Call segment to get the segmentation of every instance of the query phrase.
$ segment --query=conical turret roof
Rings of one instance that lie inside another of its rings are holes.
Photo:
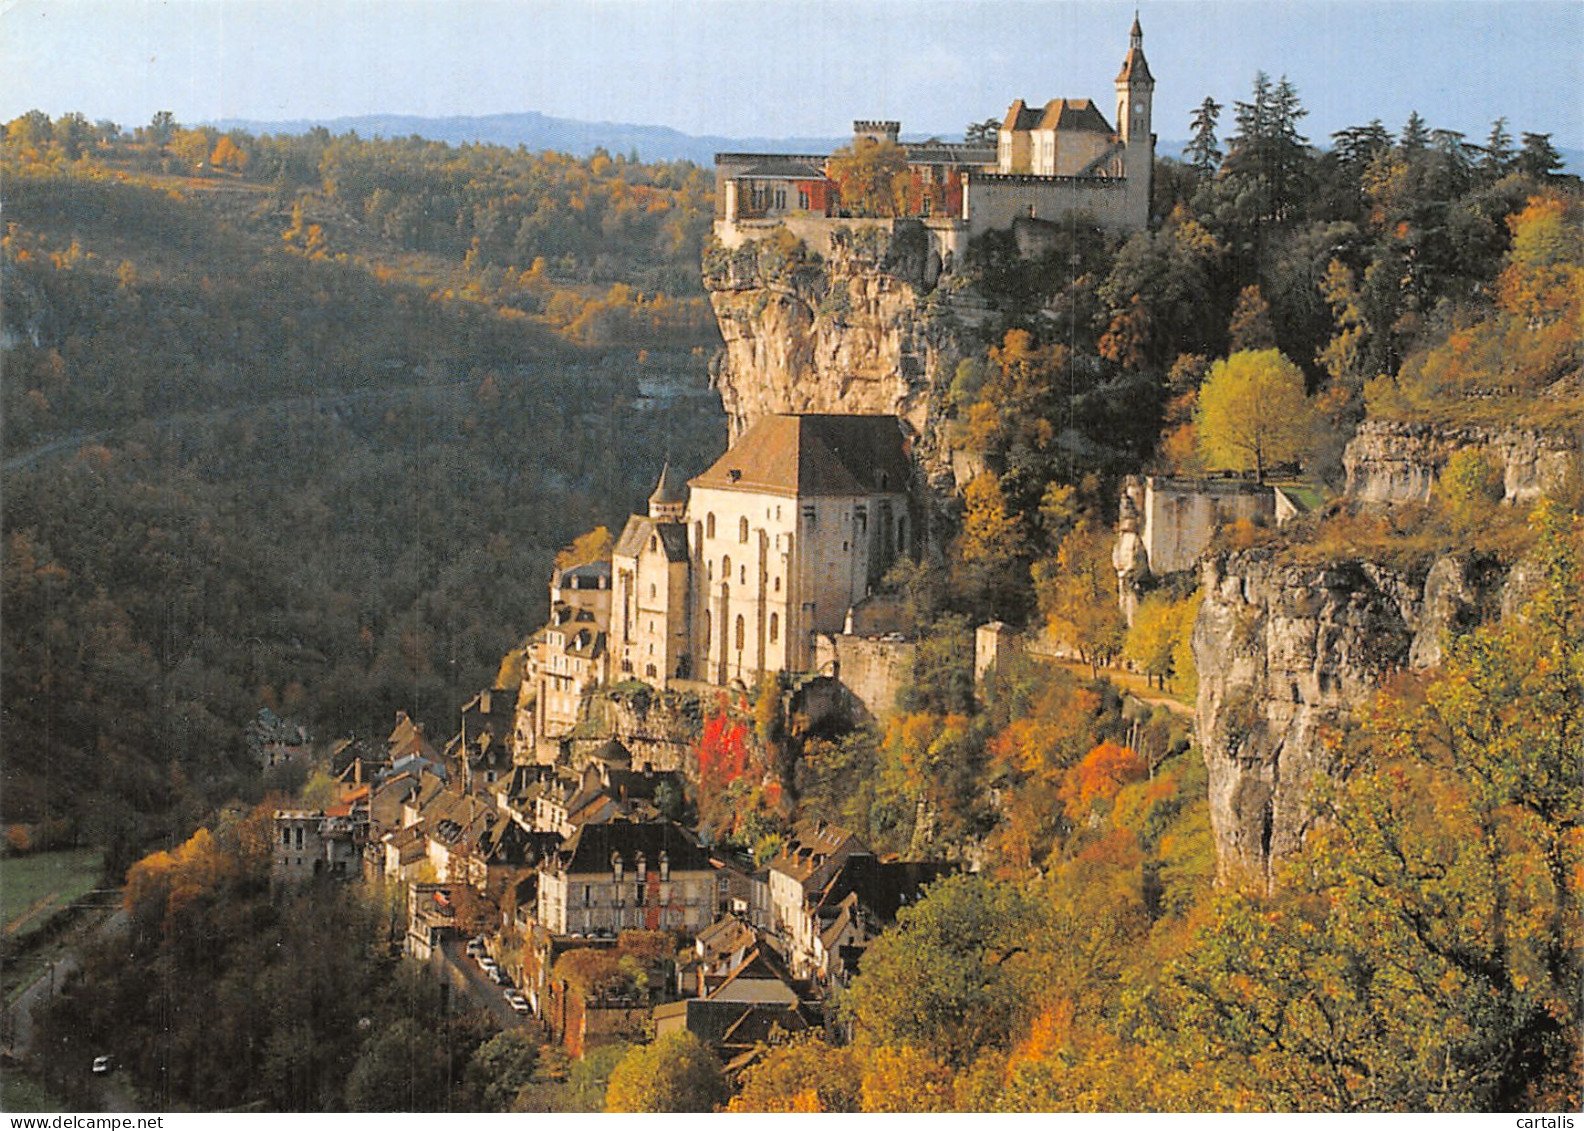
[[[685,503],[687,499],[687,489],[686,480],[678,473],[672,470],[668,461],[666,461],[656,486],[648,501],[652,504],[668,505]]]

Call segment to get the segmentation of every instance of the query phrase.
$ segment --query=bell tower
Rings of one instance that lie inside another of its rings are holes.
[[[1136,12],[1130,33],[1130,47],[1115,82],[1117,101],[1116,131],[1124,147],[1123,168],[1127,180],[1128,216],[1139,229],[1148,225],[1155,139],[1152,129],[1152,104],[1155,85],[1143,52],[1141,23]]]

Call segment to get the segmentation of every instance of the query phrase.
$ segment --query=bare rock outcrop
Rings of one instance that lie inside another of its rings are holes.
[[[1346,496],[1367,503],[1420,502],[1428,500],[1447,461],[1459,450],[1478,449],[1503,472],[1504,500],[1510,503],[1532,503],[1544,493],[1558,488],[1584,464],[1584,431],[1566,434],[1520,429],[1496,430],[1472,427],[1459,428],[1421,423],[1375,420],[1365,421],[1345,450]]]
[[[935,285],[940,270],[921,227],[916,233],[899,223],[895,232],[837,229],[822,256],[789,240],[762,239],[731,249],[716,247],[705,256],[704,282],[726,345],[711,374],[726,410],[732,441],[761,416],[777,413],[885,414],[901,417],[914,437],[914,456],[923,477],[937,493],[948,494],[956,487],[952,456],[939,433],[939,398],[960,355],[950,300]]]
[[[1277,861],[1298,850],[1314,820],[1313,796],[1317,777],[1334,772],[1337,747],[1357,708],[1373,696],[1383,677],[1395,669],[1431,667],[1440,662],[1446,633],[1478,621],[1499,598],[1501,569],[1466,555],[1446,555],[1420,571],[1406,572],[1358,560],[1314,565],[1278,562],[1268,550],[1209,556],[1202,564],[1203,602],[1192,638],[1199,678],[1196,729],[1209,774],[1210,811],[1221,883],[1267,889]]]

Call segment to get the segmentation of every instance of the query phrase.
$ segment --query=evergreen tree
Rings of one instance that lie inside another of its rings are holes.
[[[1217,125],[1222,106],[1207,95],[1195,112],[1191,122],[1193,136],[1183,152],[1190,165],[1202,174],[1208,176],[1213,175],[1219,167],[1223,156],[1216,134]]]
[[[1485,145],[1482,149],[1478,167],[1481,174],[1492,180],[1498,179],[1510,171],[1514,159],[1513,140],[1506,128],[1507,118],[1501,117],[1494,121]]]
[[[1527,132],[1522,135],[1522,148],[1515,160],[1516,169],[1525,175],[1538,179],[1550,178],[1560,171],[1562,164],[1561,156],[1552,143],[1550,134],[1544,134]]]
[[[1412,155],[1423,152],[1430,145],[1430,131],[1425,121],[1416,110],[1411,112],[1399,138],[1399,149],[1406,154]]]

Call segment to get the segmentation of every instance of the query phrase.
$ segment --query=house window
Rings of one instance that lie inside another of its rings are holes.
[[[731,572],[731,560],[729,555],[723,555],[722,562],[722,572],[723,580],[729,581],[729,577]]]
[[[592,906],[592,885],[583,885],[583,906],[588,907]]]
[[[807,189],[798,189],[798,205],[801,210],[808,210],[810,207],[810,197]]]
[[[779,624],[778,615],[775,611],[770,614],[768,629],[769,641],[773,644],[778,641]],[[779,578],[777,585],[779,589]]]
[[[298,826],[295,831],[295,847],[299,850],[303,849],[304,839],[304,832],[302,827]]]
[[[282,828],[282,848],[291,848],[291,832],[290,828]]]

